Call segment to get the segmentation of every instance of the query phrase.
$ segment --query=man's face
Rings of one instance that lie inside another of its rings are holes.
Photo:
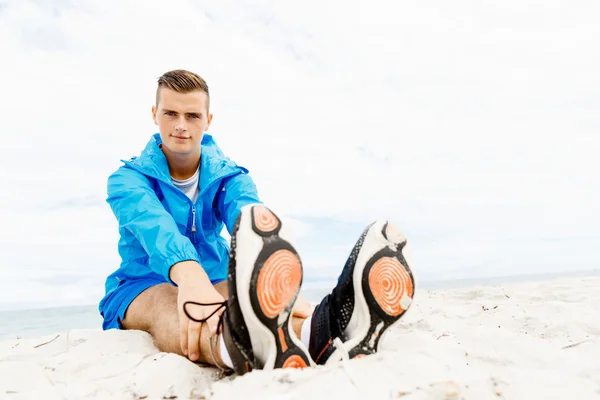
[[[159,130],[162,141],[163,150],[182,155],[198,153],[204,133],[209,127],[213,115],[207,113],[207,94],[200,90],[187,93],[179,93],[163,87],[160,91],[158,106],[152,106],[153,119]]]

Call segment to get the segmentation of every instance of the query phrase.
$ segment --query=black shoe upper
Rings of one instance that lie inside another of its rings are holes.
[[[326,296],[316,308],[313,314],[311,324],[311,335],[309,343],[309,352],[316,364],[324,364],[334,351],[333,342],[334,338],[339,338],[343,343],[347,338],[344,337],[344,332],[348,325],[354,310],[354,289],[353,278],[354,268],[359,253],[369,229],[370,225],[365,230],[355,245],[347,260],[342,272],[339,277],[336,287]]]

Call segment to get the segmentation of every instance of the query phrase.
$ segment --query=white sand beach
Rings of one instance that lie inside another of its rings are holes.
[[[158,352],[148,335],[142,332],[72,330],[43,337],[0,341],[0,398],[13,399],[275,399],[527,399],[600,399],[600,277],[550,280],[543,282],[439,291],[418,291],[413,306],[399,325],[385,337],[384,349],[376,355],[338,365],[299,370],[256,371],[241,377],[222,377],[217,369],[200,367],[182,357]]]

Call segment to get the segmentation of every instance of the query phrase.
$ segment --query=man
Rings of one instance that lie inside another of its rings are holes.
[[[377,351],[382,334],[403,315],[410,305],[414,289],[414,280],[406,258],[406,239],[386,222],[378,220],[366,229],[354,248],[332,293],[324,298],[312,313],[308,302],[299,295],[303,273],[301,260],[293,245],[288,227],[260,201],[255,185],[247,170],[226,157],[208,132],[212,119],[208,86],[200,76],[184,69],[166,72],[159,80],[152,115],[159,132],[153,135],[140,156],[129,160],[109,177],[107,200],[119,224],[121,266],[106,279],[106,293],[99,306],[104,329],[134,329],[149,332],[160,350],[186,356],[191,360],[231,369],[240,374],[256,369],[303,367],[371,354]],[[225,225],[231,236],[230,247],[219,234]]]

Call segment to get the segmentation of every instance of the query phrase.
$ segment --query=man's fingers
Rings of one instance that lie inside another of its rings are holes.
[[[183,318],[182,319],[180,314],[181,321],[180,322],[180,345],[183,353],[186,357],[189,353],[188,352],[188,320]]]
[[[196,322],[190,321],[188,327],[188,342],[187,342],[189,358],[190,360],[195,361],[199,358],[199,344],[201,324]]]
[[[210,318],[211,322],[212,321],[210,325],[209,325],[211,329],[210,328],[211,335],[213,335],[221,332],[217,332],[217,331],[219,327],[219,321],[221,317],[222,313],[226,310],[224,308],[220,308],[217,313]]]
[[[219,314],[215,314],[207,321],[209,329],[211,336],[217,333],[217,331],[219,320]]]

